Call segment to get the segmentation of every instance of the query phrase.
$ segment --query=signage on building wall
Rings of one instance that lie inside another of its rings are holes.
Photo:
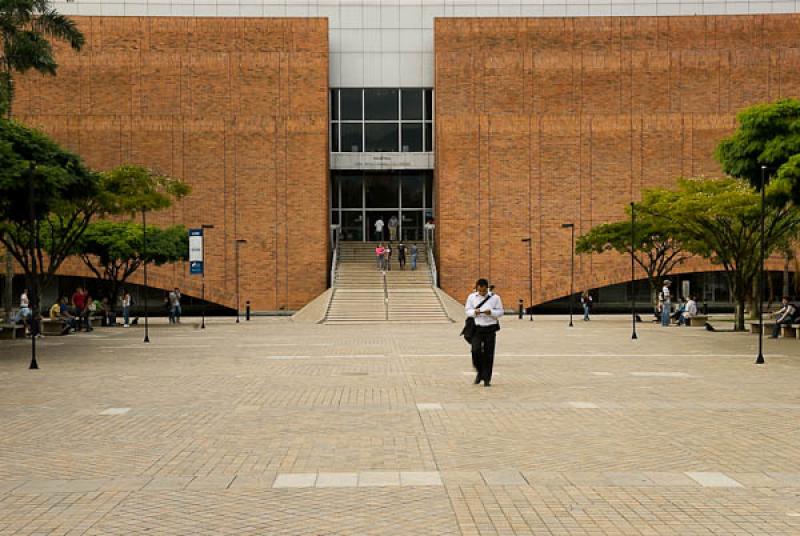
[[[188,233],[189,237],[189,262],[190,274],[203,274],[203,263],[204,259],[203,242],[203,231],[202,227],[197,229],[189,229]]]

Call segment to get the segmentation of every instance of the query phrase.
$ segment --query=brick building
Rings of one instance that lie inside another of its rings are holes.
[[[193,195],[154,219],[157,223],[214,224],[206,238],[206,298],[226,306],[234,305],[235,240],[245,238],[240,261],[242,295],[259,311],[296,310],[327,288],[332,224],[346,240],[368,240],[375,219],[396,215],[405,241],[423,240],[425,222],[435,218],[440,285],[459,300],[479,275],[489,277],[510,301],[527,295],[532,282],[536,304],[563,297],[569,292],[569,234],[560,225],[574,222],[577,234],[622,215],[624,206],[648,187],[670,185],[677,177],[719,173],[711,153],[717,141],[735,127],[735,111],[752,103],[800,94],[800,16],[773,2],[753,7],[736,3],[543,4],[528,1],[482,3],[444,0],[418,3],[328,1],[213,4],[78,2],[55,3],[61,12],[75,15],[88,41],[80,55],[59,49],[59,77],[26,76],[18,83],[16,117],[47,132],[99,170],[134,161],[188,181]],[[575,288],[610,286],[628,280],[627,261],[610,255],[578,257]],[[182,287],[187,295],[199,296],[199,282],[183,264],[151,270],[154,288]],[[681,268],[686,272],[704,272],[710,267],[696,260]],[[66,265],[63,274],[86,275],[77,263]],[[528,266],[527,237],[532,238],[533,267]]]

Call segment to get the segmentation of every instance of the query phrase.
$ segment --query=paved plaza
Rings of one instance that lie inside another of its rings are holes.
[[[39,343],[41,371],[27,371],[30,341],[0,341],[0,535],[206,534],[467,535],[800,535],[800,340],[765,340],[767,366],[754,366],[756,336],[642,325],[639,341],[631,341],[627,319],[608,316],[567,328],[565,317],[538,317],[533,323],[506,317],[499,337],[493,387],[473,386],[470,360],[458,324],[330,326],[298,323],[286,318],[260,319],[236,325],[229,319],[213,319],[204,331],[191,322],[179,327],[153,326],[150,345],[141,344],[142,329],[96,329],[93,333],[47,338]]]

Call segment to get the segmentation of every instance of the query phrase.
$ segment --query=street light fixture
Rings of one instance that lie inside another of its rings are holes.
[[[634,266],[635,258],[635,204],[632,200],[630,204],[631,210],[631,303],[632,325],[632,334],[631,338],[634,340],[638,338],[636,331],[636,295],[635,272],[635,264]]]
[[[758,355],[755,364],[764,364],[765,360],[763,354],[763,324],[762,297],[764,278],[765,246],[765,177],[768,166],[761,165],[761,185],[760,228],[760,252],[759,275],[757,290],[757,307],[759,322],[759,336]]]
[[[150,343],[149,337],[148,310],[147,292],[148,288],[147,277],[147,266],[148,262],[147,255],[146,228],[146,214],[147,208],[143,205],[142,210],[143,240],[142,252],[143,264],[144,294],[145,333],[143,343]]]
[[[520,240],[524,243],[527,243],[528,248],[529,264],[529,294],[530,316],[530,321],[533,321],[533,280],[532,257],[532,238],[528,237]]]
[[[205,256],[205,230],[211,229],[215,228],[213,224],[201,224],[201,228],[203,231],[203,246],[202,259],[203,263],[201,277],[201,298],[203,302],[202,307],[202,312],[201,329],[205,329],[205,315],[206,311],[205,290],[205,273],[206,269]]]
[[[248,243],[246,239],[237,239],[235,242],[235,252],[236,274],[236,323],[240,323],[240,278],[239,263],[239,249],[240,245]]]
[[[36,250],[38,246],[36,240],[35,223],[34,174],[33,163],[31,163],[28,170],[29,180],[29,207],[30,229],[30,244],[32,275],[32,285],[29,302],[30,316],[29,320],[31,337],[31,360],[29,366],[29,370],[37,370],[39,368],[36,356],[36,338],[41,332],[42,325],[41,325],[39,285]],[[7,284],[11,285],[11,279]]]
[[[575,227],[574,223],[565,223],[560,226],[563,228],[570,228],[571,232],[571,261],[570,284],[570,299],[569,304],[570,318],[569,327],[573,327],[573,312],[574,290],[574,242],[575,244],[574,235]]]

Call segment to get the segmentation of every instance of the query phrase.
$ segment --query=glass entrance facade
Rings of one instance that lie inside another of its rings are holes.
[[[392,238],[390,224],[391,220],[395,239],[408,241],[423,240],[424,234],[424,223],[433,217],[433,180],[432,171],[371,171],[359,172],[337,171],[332,174],[331,223],[340,225],[342,240],[352,241],[388,240]],[[382,233],[377,235],[374,224],[378,219],[382,219],[385,225]]]

